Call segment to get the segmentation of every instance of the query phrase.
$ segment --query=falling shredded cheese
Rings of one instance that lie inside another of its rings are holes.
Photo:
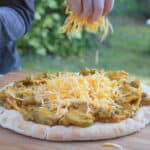
[[[99,28],[102,32],[102,36],[101,40],[104,41],[106,38],[108,34],[108,33],[110,29],[113,33],[113,29],[111,24],[108,19],[104,16],[102,16],[98,19],[96,21],[92,22],[89,21],[89,17],[81,18],[77,17],[79,16],[75,14],[75,13],[71,11],[67,11],[69,13],[69,17],[67,18],[65,23],[63,27],[62,28],[62,33],[66,33],[69,34],[75,31],[80,32],[85,28],[88,32],[93,32],[95,33],[99,31]],[[69,6],[68,5],[68,10],[69,10]]]

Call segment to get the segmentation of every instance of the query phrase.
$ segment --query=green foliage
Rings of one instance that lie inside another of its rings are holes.
[[[150,0],[138,0],[139,2],[140,10],[143,15],[150,18]]]
[[[133,15],[131,16],[135,15],[140,16],[150,17],[150,0],[115,0],[115,7],[113,11],[113,14],[118,15]]]
[[[61,71],[74,71],[76,72],[85,67],[85,66],[91,68],[96,68],[98,69],[103,68],[107,70],[126,70],[131,73],[135,75],[142,76],[149,78],[150,76],[150,40],[150,28],[145,25],[140,23],[132,18],[126,17],[113,17],[111,19],[114,26],[114,31],[115,31],[113,35],[109,40],[109,45],[105,45],[99,44],[99,48],[92,51],[89,51],[83,54],[82,57],[74,56],[66,58],[57,56],[52,56],[50,55],[46,56],[28,55],[22,56],[22,63],[23,69],[31,70],[44,71],[56,72]]]
[[[118,15],[125,15],[138,13],[137,12],[139,8],[139,5],[138,0],[116,0],[115,2],[114,11],[113,9],[113,14]]]
[[[36,53],[41,55],[52,54],[57,54],[62,56],[75,55],[80,55],[83,50],[89,49],[94,46],[92,42],[90,42],[90,34],[87,34],[83,33],[83,35],[77,33],[73,35],[73,38],[69,39],[66,35],[61,33],[61,28],[64,22],[66,17],[65,12],[65,2],[62,0],[43,0],[41,1],[36,1],[36,7],[35,20],[33,24],[33,26],[29,33],[22,39],[18,42],[18,48],[23,52],[27,52],[27,51]],[[81,36],[85,36],[84,37],[81,42]]]
[[[96,49],[97,49],[96,45],[98,46],[99,44],[99,37],[92,34],[84,32],[82,34],[78,33],[74,34],[72,39],[66,36],[66,35],[61,33],[61,28],[67,16],[65,14],[65,0],[47,0],[37,1],[39,0],[35,1],[36,7],[36,11],[35,18],[32,29],[28,33],[27,35],[18,42],[18,47],[20,51],[24,53],[29,52],[30,52],[42,55],[51,54],[55,54],[63,56],[77,55],[81,55],[83,51],[87,50]],[[116,0],[115,2],[115,6],[113,10],[113,14],[118,16],[119,15],[123,15],[142,14],[146,15],[146,14],[150,13],[150,0]]]

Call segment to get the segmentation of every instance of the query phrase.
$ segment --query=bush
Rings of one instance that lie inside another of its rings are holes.
[[[122,15],[135,14],[136,13],[138,9],[138,5],[137,0],[115,0],[115,4],[114,9],[113,8],[112,14],[117,15]]]
[[[43,0],[41,1],[35,1],[36,7],[35,22],[34,20],[33,26],[29,33],[23,38],[18,42],[18,48],[19,48],[21,52],[25,53],[29,51],[29,52],[33,52],[42,55],[51,54],[55,54],[63,56],[76,55],[81,55],[83,51],[87,50],[96,49],[96,45],[98,45],[100,41],[94,40],[98,36],[94,36],[91,34],[84,32],[81,34],[77,33],[73,35],[73,38],[69,39],[66,35],[61,33],[61,26],[62,26],[64,22],[66,17],[65,12],[65,5],[64,0]],[[143,13],[144,15],[148,15],[150,12],[150,0],[116,0],[115,6],[113,12],[113,14],[118,15],[139,14]]]
[[[64,22],[66,17],[65,12],[65,4],[63,0],[44,0],[40,1],[36,1],[36,9],[35,20],[33,24],[33,26],[29,33],[22,39],[18,42],[18,47],[21,51],[22,52],[27,52],[27,51],[36,53],[41,55],[52,54],[57,54],[62,56],[75,55],[80,55],[83,50],[89,49],[93,46],[92,42],[88,42],[91,40],[89,40],[91,36],[92,35],[83,33],[83,35],[79,34],[74,34],[72,39],[70,40],[66,35],[61,33],[61,26],[62,26]],[[84,37],[81,42],[81,36],[85,36]]]
[[[150,0],[116,0],[115,3],[115,7],[113,11],[113,14],[118,15],[132,15],[143,16],[150,17]]]
[[[146,17],[150,17],[150,0],[138,0],[139,2],[140,10],[142,14]]]

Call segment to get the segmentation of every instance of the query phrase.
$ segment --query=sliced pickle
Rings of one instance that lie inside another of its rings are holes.
[[[74,125],[84,127],[90,126],[94,121],[94,117],[90,114],[87,114],[77,110],[73,110],[65,114],[65,116],[60,120],[60,124],[65,125]]]
[[[57,125],[57,124],[59,117],[57,116],[55,112],[51,112],[47,109],[49,108],[40,107],[36,108],[37,107],[33,108],[34,109],[30,112],[31,114],[32,116],[33,114],[33,120],[38,123],[48,125],[50,126]]]
[[[140,81],[138,80],[133,80],[135,81],[131,81],[130,85],[135,88],[140,88]]]
[[[87,111],[87,103],[85,102],[75,102],[77,103],[72,103],[69,108],[69,110],[77,109],[79,111],[86,113]]]
[[[142,97],[141,105],[144,106],[150,106],[150,97],[144,97],[143,99]]]
[[[108,77],[112,80],[119,80],[123,78],[127,78],[128,77],[128,73],[124,71],[111,71],[107,73]]]
[[[91,70],[87,68],[84,68],[80,73],[81,75],[86,76],[95,74],[97,71],[94,69]]]

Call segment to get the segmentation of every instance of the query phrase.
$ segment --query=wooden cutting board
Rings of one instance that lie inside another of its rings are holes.
[[[118,144],[122,146],[123,146],[124,150],[150,150],[150,125],[144,129],[139,132],[136,133],[129,136],[119,138],[111,140],[96,141],[92,142],[93,141],[83,142],[52,142],[39,140],[24,136],[23,136],[11,131],[0,127],[0,150],[115,150],[115,148],[109,148],[103,147],[103,143],[109,142]],[[13,81],[21,79],[25,77],[30,74],[30,75],[34,73],[33,72],[25,71],[22,71],[18,72],[13,72],[8,74],[3,77],[0,77],[0,88]]]

